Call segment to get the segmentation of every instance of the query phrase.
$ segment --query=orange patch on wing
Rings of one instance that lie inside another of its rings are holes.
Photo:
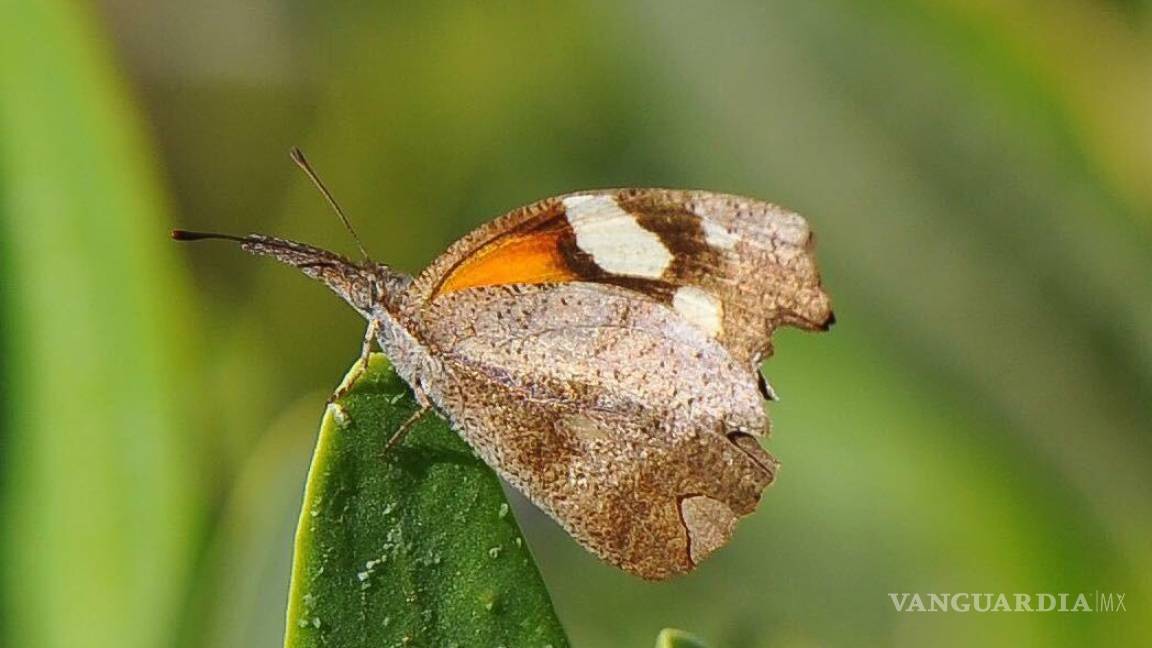
[[[563,283],[575,280],[577,276],[566,261],[559,245],[562,237],[571,234],[562,226],[518,234],[510,234],[493,241],[459,263],[446,276],[432,296],[474,287],[515,284]]]

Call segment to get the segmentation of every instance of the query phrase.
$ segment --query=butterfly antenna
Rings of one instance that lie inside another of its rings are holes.
[[[362,255],[364,261],[370,261],[370,257],[360,238],[337,201],[311,166],[304,154],[298,147],[292,147],[290,155],[293,161],[309,178],[330,205],[354,240]]]

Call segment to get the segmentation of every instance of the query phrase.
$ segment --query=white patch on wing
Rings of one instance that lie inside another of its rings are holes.
[[[719,299],[707,291],[691,286],[683,286],[676,291],[673,296],[673,306],[676,311],[691,323],[713,336],[717,335],[722,329],[723,307]]]
[[[563,199],[567,219],[576,235],[576,243],[581,250],[589,254],[597,265],[604,270],[614,274],[659,279],[673,260],[673,256],[656,234],[641,227],[634,217],[619,206],[613,197],[601,195],[569,196]]]
[[[739,239],[725,227],[707,218],[701,218],[701,223],[706,242],[712,247],[723,250],[731,250]]]

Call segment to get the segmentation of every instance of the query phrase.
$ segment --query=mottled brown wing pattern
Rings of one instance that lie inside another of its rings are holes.
[[[782,324],[810,330],[824,330],[834,322],[830,303],[823,287],[812,250],[814,239],[804,218],[772,204],[737,196],[696,191],[652,191],[623,189],[615,198],[629,214],[637,214],[640,225],[652,231],[674,233],[661,236],[676,260],[662,278],[678,288],[673,297],[696,290],[718,298],[720,314],[719,339],[735,358],[756,361],[771,354],[771,333]]]
[[[791,325],[811,330],[826,329],[834,319],[812,253],[812,236],[804,218],[774,205],[743,197],[708,192],[653,189],[626,189],[585,192],[546,199],[512,212],[480,228],[453,245],[418,278],[411,292],[417,305],[451,292],[484,285],[555,283],[582,281],[615,285],[633,290],[665,304],[720,341],[736,359],[754,363],[771,353],[771,333],[778,325]]]
[[[571,535],[600,557],[642,577],[656,579],[688,571],[728,539],[737,518],[754,510],[761,492],[772,481],[777,462],[750,436],[766,429],[767,421],[754,378],[722,346],[668,309],[627,289],[584,283],[482,287],[444,294],[426,306],[419,328],[441,364],[443,379],[427,385],[430,397],[485,460],[557,520]]]

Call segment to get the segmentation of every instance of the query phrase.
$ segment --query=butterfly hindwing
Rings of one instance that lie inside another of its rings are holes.
[[[749,435],[761,433],[768,425],[754,377],[715,341],[661,305],[623,288],[578,283],[480,287],[446,294],[427,305],[420,329],[439,362],[444,379],[426,387],[457,429],[496,470],[549,513],[580,542],[611,563],[647,578],[661,578],[692,569],[704,556],[727,541],[736,519],[754,510],[762,489],[772,481],[776,463]]]

